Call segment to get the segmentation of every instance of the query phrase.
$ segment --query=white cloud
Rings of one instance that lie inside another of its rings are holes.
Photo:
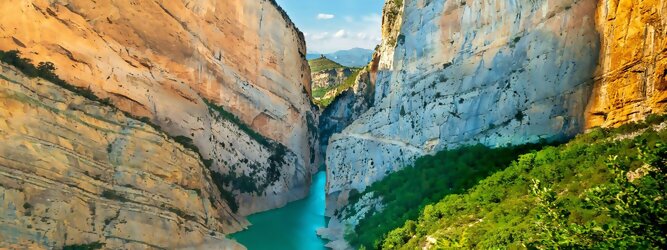
[[[317,15],[317,19],[320,20],[326,20],[335,18],[335,15],[332,14],[320,13]]]
[[[347,37],[347,32],[343,29],[342,29],[338,31],[334,34],[334,38],[342,38]]]
[[[346,16],[345,15],[344,20],[349,23],[353,23],[355,21],[354,17],[350,16]]]
[[[310,36],[309,38],[315,41],[322,40],[323,40],[328,37],[329,33],[327,32],[320,32],[322,33],[317,33]]]
[[[340,24],[334,24],[333,26],[319,27],[303,31],[309,34],[306,36],[308,51],[317,51],[323,53],[330,53],[336,51],[358,47],[362,48],[373,49],[381,40],[381,29],[382,17],[378,14],[370,14],[365,16],[343,17]],[[347,20],[353,20],[354,22],[348,24]]]

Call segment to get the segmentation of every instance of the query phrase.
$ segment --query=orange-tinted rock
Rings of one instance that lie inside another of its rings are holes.
[[[127,117],[116,109],[89,100],[41,79],[29,79],[4,64],[0,64],[0,248],[21,249],[60,249],[64,246],[97,242],[105,244],[105,249],[146,249],[163,248],[172,249],[182,247],[210,245],[220,249],[237,249],[240,245],[225,238],[223,234],[235,231],[248,223],[230,211],[196,152],[186,149],[166,135],[139,121]]]
[[[617,126],[632,121],[640,120],[653,113],[661,113],[667,111],[667,1],[661,0],[605,0],[598,3],[596,24],[601,36],[601,43],[600,64],[597,72],[595,85],[587,112],[587,127],[602,126]]]
[[[305,43],[302,35],[272,0],[134,1],[82,0],[49,1],[45,0],[5,0],[0,3],[0,50],[16,49],[35,62],[49,61],[55,63],[59,77],[77,86],[88,87],[102,98],[109,98],[114,105],[137,116],[148,117],[170,135],[190,137],[205,159],[212,159],[214,171],[226,174],[233,172],[263,178],[268,170],[270,150],[247,135],[238,137],[239,127],[211,113],[203,99],[208,99],[239,117],[241,121],[260,133],[285,145],[290,150],[280,167],[281,180],[257,194],[237,194],[242,199],[240,213],[245,214],[272,208],[306,195],[311,172],[316,166],[316,154],[310,151],[316,140],[309,130],[308,121],[315,121],[308,96],[310,80],[309,68],[305,58]]]

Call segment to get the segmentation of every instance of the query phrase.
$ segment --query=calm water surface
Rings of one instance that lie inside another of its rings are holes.
[[[282,208],[269,211],[249,216],[248,219],[252,224],[247,230],[229,236],[248,248],[248,250],[314,250],[327,249],[323,246],[327,243],[316,235],[317,229],[325,226],[325,186],[326,176],[325,172],[320,172],[313,176],[313,181],[310,190],[310,194],[306,199],[293,202]]]

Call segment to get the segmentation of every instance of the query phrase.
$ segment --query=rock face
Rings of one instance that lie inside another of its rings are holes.
[[[335,69],[331,69],[318,72],[314,72],[311,74],[312,80],[312,89],[324,88],[328,88],[342,84],[352,73],[352,69],[348,68],[339,68]]]
[[[601,37],[602,46],[600,56],[600,63],[596,75],[596,80],[591,102],[588,107],[587,126],[616,126],[631,121],[641,120],[647,115],[653,113],[659,113],[667,111],[667,1],[661,0],[608,0],[598,2],[597,17],[597,27]]]
[[[375,105],[342,132],[332,136],[327,150],[328,192],[332,195],[351,189],[361,190],[388,174],[412,163],[417,157],[457,145],[480,143],[493,146],[573,136],[584,129],[584,113],[593,83],[593,74],[598,62],[599,39],[595,24],[596,0],[521,0],[508,2],[498,0],[434,1],[404,0],[403,14],[387,11],[401,7],[385,8],[385,34],[396,34],[396,48],[391,48],[392,36],[387,37],[373,63],[375,75]],[[386,20],[395,20],[401,24],[387,24]],[[389,6],[397,1],[388,1]]]
[[[89,88],[102,98],[109,98],[116,107],[140,117],[147,117],[171,135],[190,138],[214,171],[232,180],[227,188],[234,192],[240,204],[239,213],[243,215],[281,206],[287,202],[307,195],[311,172],[317,167],[316,122],[308,96],[310,79],[309,68],[305,58],[305,43],[303,37],[273,0],[132,1],[42,0],[7,0],[0,3],[0,50],[17,49],[35,62],[50,61],[58,67],[57,75],[75,85]],[[238,186],[249,179],[258,185],[254,188],[243,188]],[[284,150],[273,142],[287,146]],[[253,130],[269,139],[261,138]]]
[[[383,38],[380,45],[375,50],[370,66],[370,73],[371,81],[376,88],[376,95],[375,100],[379,100],[388,93],[386,91],[390,83],[394,59],[394,53],[401,28],[403,19],[403,11],[404,5],[399,5],[397,1],[386,1],[383,11],[382,27],[381,28]]]
[[[350,89],[346,90],[342,93],[328,106],[323,110],[319,117],[319,127],[320,151],[322,155],[326,155],[326,148],[329,143],[329,139],[332,135],[340,132],[357,119],[373,105],[374,87],[370,80],[370,73],[365,67],[358,74],[354,84]]]
[[[169,249],[212,245],[219,249],[234,249],[243,247],[226,239],[222,233],[232,232],[247,224],[244,219],[234,214],[222,199],[207,170],[196,152],[186,149],[166,135],[139,121],[129,118],[114,108],[90,101],[44,80],[29,79],[4,64],[0,64],[0,170],[0,248],[21,249],[59,249],[66,245],[100,242],[110,249]]]

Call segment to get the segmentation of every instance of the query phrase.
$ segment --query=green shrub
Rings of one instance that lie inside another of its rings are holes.
[[[108,100],[103,100],[98,97],[88,88],[78,87],[71,85],[58,77],[55,73],[56,68],[54,64],[50,62],[40,62],[36,68],[30,59],[21,57],[19,51],[13,50],[11,51],[0,51],[0,61],[12,65],[27,76],[33,78],[38,77],[51,82],[61,87],[84,97],[92,101],[108,104]]]
[[[94,250],[103,248],[105,245],[105,243],[95,242],[91,243],[83,244],[67,245],[63,246],[63,250]]]
[[[639,153],[637,158],[644,164],[642,168],[644,176],[635,173],[635,179],[629,179],[630,166],[627,161],[622,161],[616,156],[612,156],[608,159],[607,166],[612,176],[609,182],[586,190],[582,195],[582,206],[610,218],[600,222],[593,220],[586,223],[574,223],[570,221],[571,212],[565,203],[559,201],[559,195],[550,188],[542,186],[539,180],[533,180],[532,192],[538,197],[537,201],[538,209],[535,230],[538,236],[536,241],[531,243],[533,247],[543,249],[557,249],[562,248],[575,249],[650,249],[654,248],[667,249],[667,201],[665,197],[667,190],[667,145],[657,143],[652,147],[648,147],[644,144],[639,144]]]
[[[406,223],[388,233],[368,241],[377,243],[370,248],[395,249],[414,249],[429,243],[438,249],[459,248],[495,249],[500,248],[543,248],[547,249],[566,248],[618,248],[631,249],[664,248],[664,238],[666,225],[664,168],[667,153],[663,145],[667,138],[667,129],[660,132],[647,129],[636,137],[622,140],[612,140],[619,134],[635,132],[663,118],[652,117],[652,120],[616,129],[597,129],[579,136],[566,144],[546,147],[541,150],[518,156],[507,168],[481,180],[470,188],[446,195],[437,202],[423,207],[415,225]],[[660,170],[632,183],[624,179],[629,171],[634,171],[648,165]],[[549,185],[548,189],[538,188],[538,200],[530,191],[536,191],[534,179]],[[428,182],[432,175],[423,175],[424,182]]]
[[[130,200],[126,198],[126,197],[114,190],[104,190],[101,195],[103,197],[107,199],[114,200],[122,202],[127,202]]]
[[[386,205],[384,210],[361,219],[353,232],[345,236],[353,246],[363,246],[369,249],[375,249],[381,238],[393,229],[418,218],[420,210],[427,205],[437,201],[448,195],[461,193],[477,184],[481,180],[495,172],[505,168],[521,154],[542,147],[544,143],[519,146],[515,146],[496,148],[489,148],[482,145],[466,146],[451,150],[444,150],[432,156],[425,156],[417,159],[413,166],[391,174],[382,180],[373,184],[360,194],[350,193],[350,204],[354,204],[362,195],[372,192],[378,197],[382,197],[382,201]],[[345,215],[351,215],[353,211],[346,211]],[[349,206],[345,209],[352,209],[354,206]]]

